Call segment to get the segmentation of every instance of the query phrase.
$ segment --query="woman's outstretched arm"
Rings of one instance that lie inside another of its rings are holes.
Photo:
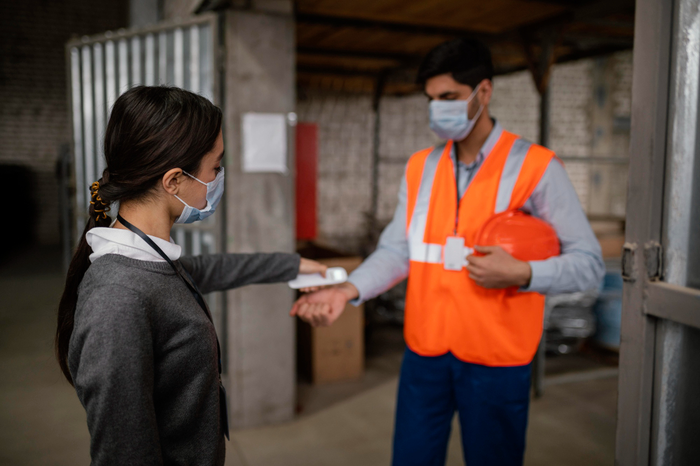
[[[203,293],[226,290],[252,284],[274,283],[292,280],[299,274],[301,258],[298,254],[276,253],[262,253],[242,254],[222,253],[218,254],[195,256],[187,256],[180,258],[179,262],[188,271]]]

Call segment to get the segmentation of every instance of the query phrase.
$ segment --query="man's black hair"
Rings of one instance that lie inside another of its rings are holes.
[[[475,38],[460,38],[443,43],[432,49],[423,60],[419,68],[416,82],[423,87],[427,80],[435,76],[448,73],[458,82],[474,88],[484,79],[493,80],[493,66],[490,52],[487,46]]]

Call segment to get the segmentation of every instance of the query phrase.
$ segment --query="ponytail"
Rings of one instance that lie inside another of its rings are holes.
[[[55,350],[59,365],[64,375],[71,384],[73,383],[68,364],[68,352],[70,339],[74,325],[74,317],[78,296],[78,288],[90,264],[89,257],[92,251],[86,240],[86,233],[95,227],[110,227],[111,219],[107,214],[110,208],[108,203],[103,200],[100,195],[100,181],[93,183],[91,190],[91,199],[88,220],[68,269],[64,291],[59,304],[57,329],[55,340]],[[101,181],[108,177],[106,169]]]

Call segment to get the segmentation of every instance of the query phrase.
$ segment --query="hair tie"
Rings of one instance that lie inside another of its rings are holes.
[[[100,185],[99,181],[94,181],[96,182],[93,182],[90,189],[91,189],[91,197],[94,198],[96,197],[100,187]]]
[[[91,196],[92,200],[90,202],[91,205],[95,206],[99,203],[102,209],[93,208],[93,212],[97,214],[96,220],[99,220],[101,214],[103,217],[103,219],[107,219],[107,212],[111,210],[110,206],[102,200],[98,193],[101,184],[97,181],[91,184]]]

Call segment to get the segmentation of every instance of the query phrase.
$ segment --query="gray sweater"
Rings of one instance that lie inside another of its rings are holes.
[[[184,283],[166,262],[147,262],[116,255],[104,255],[91,264],[80,285],[73,333],[70,341],[68,362],[78,396],[87,413],[90,436],[92,465],[223,465],[225,453],[224,436],[220,425],[216,336],[214,328]],[[188,271],[203,293],[224,290],[250,284],[288,281],[296,277],[299,269],[299,256],[290,254],[219,254],[207,256],[184,257],[174,263]]]

